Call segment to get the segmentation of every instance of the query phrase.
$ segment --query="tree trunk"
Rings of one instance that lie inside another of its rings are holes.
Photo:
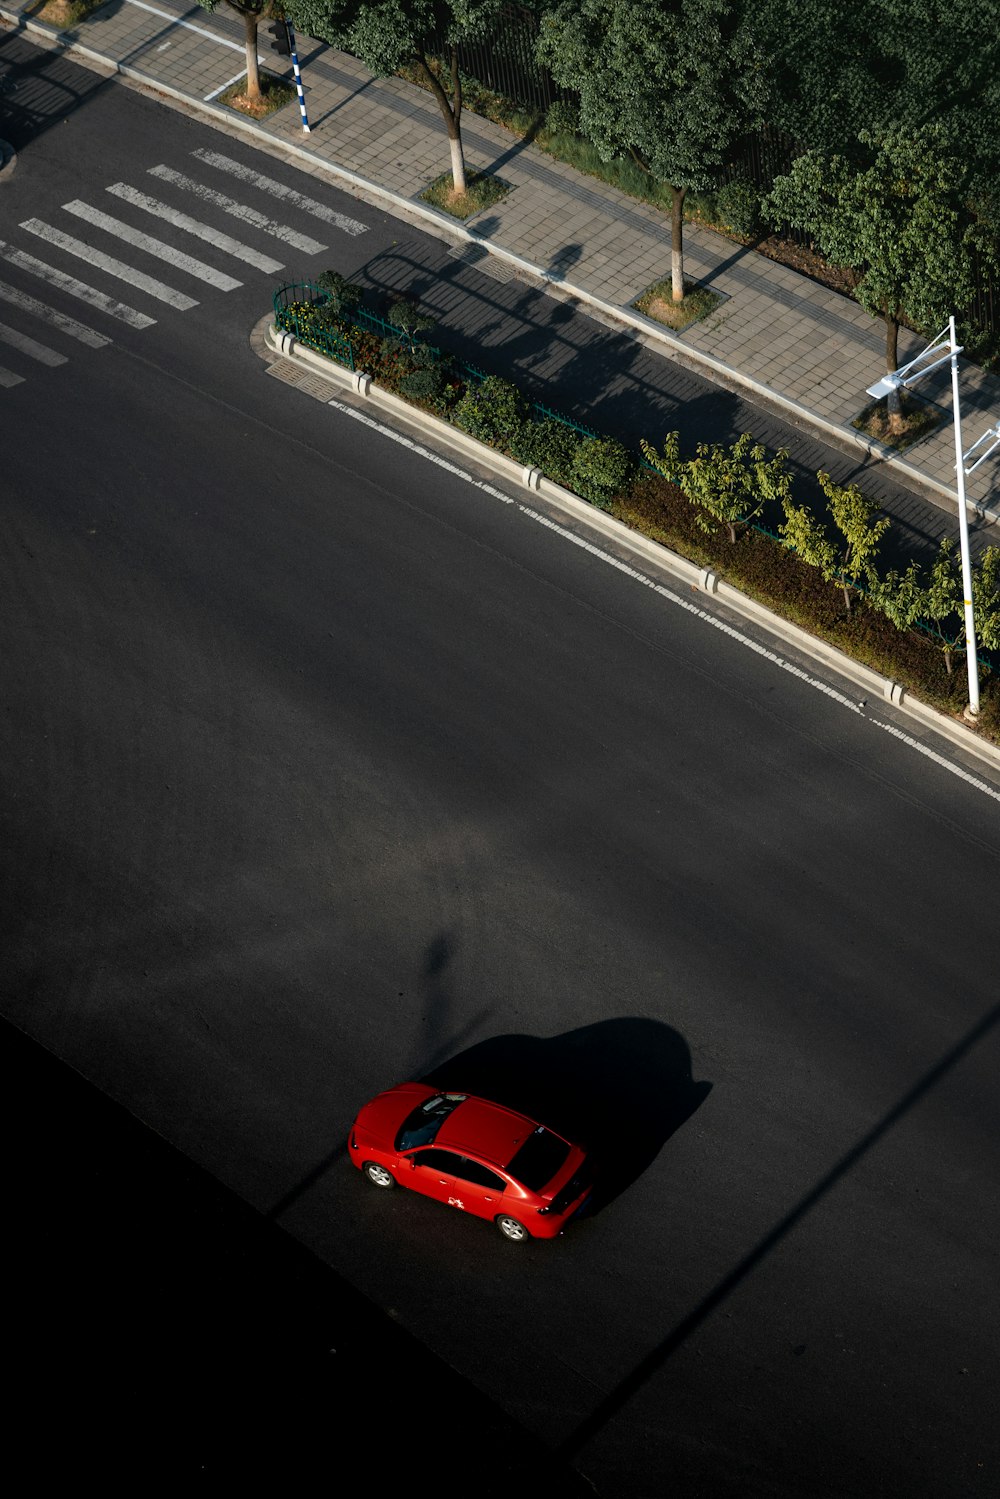
[[[884,314],[886,327],[886,373],[893,373],[898,367],[898,342],[899,324],[898,317],[891,315],[887,309]],[[902,393],[898,388],[889,392],[887,399],[888,426],[890,433],[897,434],[903,430],[904,422],[902,407]]]
[[[259,15],[244,13],[247,87],[246,94],[248,100],[257,101],[261,100],[261,91],[259,75],[257,48]]]
[[[462,105],[461,83],[458,66],[457,48],[453,47],[451,51],[451,76],[453,93],[450,99],[438,76],[430,67],[426,54],[418,54],[416,64],[434,94],[444,119],[449,139],[453,185],[456,194],[464,194],[466,190],[466,177],[460,124]]]
[[[672,186],[671,246],[671,280],[672,300],[676,303],[684,299],[683,251],[683,204],[687,189]]]

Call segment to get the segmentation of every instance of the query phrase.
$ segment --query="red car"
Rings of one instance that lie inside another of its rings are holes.
[[[503,1236],[513,1242],[557,1236],[588,1199],[591,1190],[586,1153],[551,1130],[503,1106],[467,1094],[442,1092],[421,1083],[406,1083],[378,1095],[360,1111],[349,1137],[350,1158],[373,1185],[386,1190],[401,1184],[455,1208],[492,1221]]]

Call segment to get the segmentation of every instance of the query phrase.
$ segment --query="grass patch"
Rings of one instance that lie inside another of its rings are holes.
[[[464,220],[502,200],[511,190],[511,185],[496,177],[486,173],[467,173],[467,191],[461,194],[454,191],[451,173],[445,173],[436,179],[420,196],[422,200],[456,217]]]
[[[42,4],[32,9],[30,13],[33,18],[61,30],[76,26],[104,4],[106,0],[43,0]]]
[[[290,103],[296,96],[296,89],[285,80],[261,71],[260,82],[262,97],[258,100],[248,99],[246,92],[247,79],[245,75],[218,96],[217,102],[257,120],[265,118]]]
[[[724,299],[721,295],[691,282],[685,282],[685,293],[682,303],[672,301],[671,281],[669,277],[654,284],[633,304],[640,312],[676,331],[681,331],[711,313]]]
[[[919,441],[940,424],[944,415],[940,409],[924,402],[904,391],[901,395],[901,419],[896,427],[891,426],[886,399],[877,400],[869,404],[851,424],[853,428],[896,451],[900,451]]]

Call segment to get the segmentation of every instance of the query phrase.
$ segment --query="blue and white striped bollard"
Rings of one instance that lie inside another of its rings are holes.
[[[286,20],[291,59],[298,96],[303,131],[310,134],[310,128],[307,115],[300,69],[297,56],[294,31],[291,21]]]

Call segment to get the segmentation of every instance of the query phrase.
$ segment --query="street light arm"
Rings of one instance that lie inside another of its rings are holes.
[[[989,448],[970,466],[965,468],[966,475],[971,475],[978,466],[992,455],[1000,446],[1000,420],[983,434],[963,455],[963,464],[967,461],[977,449],[992,438],[993,440]]]
[[[910,361],[892,372],[888,373],[872,386],[867,388],[867,393],[875,399],[880,399],[899,389],[908,389],[926,376],[945,365],[952,358],[963,352],[963,346],[957,345],[949,331],[945,330],[929,345]],[[922,361],[938,356],[929,366]]]

